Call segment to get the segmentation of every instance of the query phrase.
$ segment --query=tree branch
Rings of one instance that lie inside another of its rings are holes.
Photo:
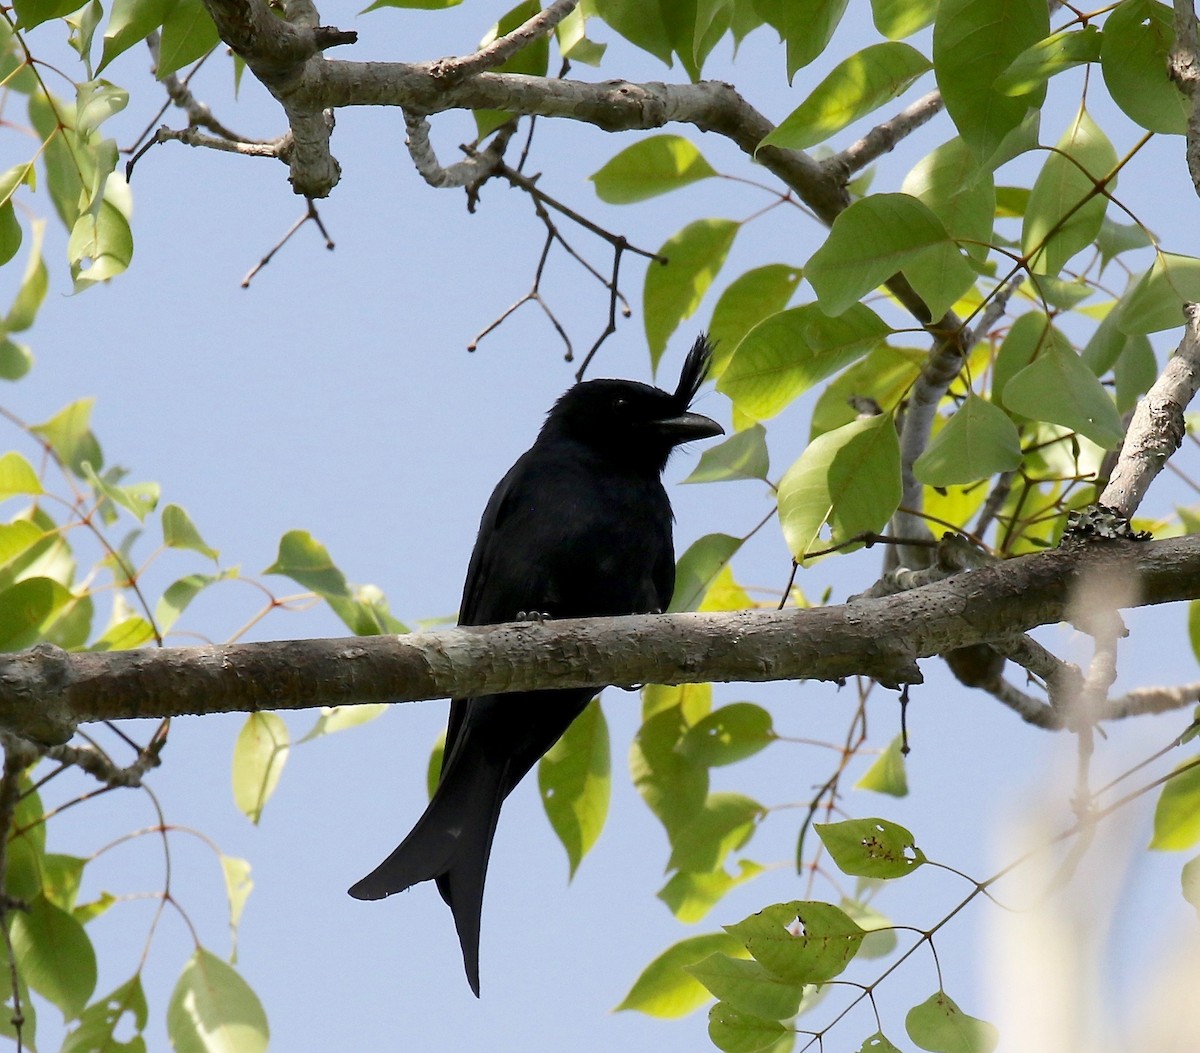
[[[1112,508],[1126,518],[1130,518],[1138,508],[1149,486],[1181,444],[1186,432],[1184,411],[1200,387],[1200,306],[1190,303],[1184,305],[1186,324],[1183,338],[1158,378],[1134,411],[1115,467],[1099,502]]]
[[[1012,634],[1066,619],[1077,584],[1099,568],[1128,574],[1138,586],[1130,604],[1156,604],[1200,597],[1200,536],[1149,542],[1094,541],[1021,557],[888,597],[817,609],[642,616],[466,628],[401,636],[278,642],[210,647],[71,654],[47,645],[0,660],[0,726],[40,742],[63,742],[81,721],[204,713],[290,709],[384,701],[404,701],[539,689],[615,684],[802,679],[839,680],[859,673],[893,685],[923,680],[915,660],[962,646],[1012,638]]]

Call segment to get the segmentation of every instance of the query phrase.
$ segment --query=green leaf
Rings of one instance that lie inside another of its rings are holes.
[[[801,562],[812,549],[844,543],[862,532],[879,532],[899,505],[901,494],[899,443],[891,415],[881,415],[855,421],[815,439],[781,479],[778,494],[780,523],[793,557]],[[827,542],[820,537],[826,526],[831,531]]]
[[[901,1051],[893,1044],[880,1032],[877,1032],[865,1040],[857,1053],[901,1053]]]
[[[839,905],[858,925],[868,931],[859,953],[860,957],[873,959],[885,957],[893,952],[898,942],[896,930],[889,918],[868,905],[858,901],[843,899]]]
[[[327,599],[331,598],[340,599],[350,597],[350,592],[343,574],[330,557],[326,548],[306,531],[292,530],[281,537],[276,560],[262,573],[285,575],[303,587]]]
[[[764,867],[749,860],[740,860],[738,864],[738,874],[734,877],[722,869],[704,873],[682,871],[676,872],[657,894],[657,898],[666,904],[678,920],[686,924],[693,924],[704,918],[715,905],[728,891],[763,872]]]
[[[1040,107],[1046,93],[1044,84],[1025,95],[1015,97],[1004,94],[995,82],[1023,52],[1050,34],[1048,9],[1043,0],[942,0],[938,7],[933,36],[933,55],[936,77],[948,112],[962,138],[982,161],[988,161],[1008,134],[1019,127],[1028,109]]]
[[[752,479],[766,481],[769,470],[769,456],[765,440],[766,430],[759,424],[753,424],[732,436],[718,445],[705,448],[695,469],[683,482],[694,483]]]
[[[783,1023],[740,1012],[732,1006],[719,1001],[710,1009],[708,1031],[710,1039],[716,1047],[726,1053],[771,1053],[782,1039],[790,1036],[792,1030]]]
[[[97,471],[101,468],[103,459],[99,446],[89,427],[92,408],[95,401],[94,397],[87,397],[72,403],[46,422],[32,426],[30,430],[44,439],[63,463],[76,475],[82,477],[84,473],[83,464],[88,461]]]
[[[101,60],[96,72],[102,71],[113,59],[139,42],[161,26],[172,6],[172,0],[114,0],[110,13],[109,21],[104,34]]]
[[[73,12],[83,5],[84,0],[14,0],[14,8],[18,16],[18,28],[28,30],[44,22],[64,16]]]
[[[87,650],[98,652],[135,649],[155,639],[155,627],[140,615],[132,615],[120,619],[110,626]]]
[[[576,8],[560,22],[555,31],[559,52],[563,59],[599,67],[608,44],[599,44],[586,37],[586,16],[580,8]]]
[[[1057,151],[1049,155],[1034,184],[1025,215],[1022,234],[1022,251],[1029,258],[1034,272],[1054,275],[1080,250],[1092,244],[1100,231],[1108,200],[1092,182],[1102,180],[1115,170],[1117,163],[1115,148],[1087,112],[1082,109],[1057,145]],[[1110,189],[1115,186],[1115,177],[1104,184]]]
[[[59,1008],[67,1019],[75,1019],[82,1012],[94,990],[97,978],[97,963],[92,945],[82,925],[68,912],[53,904],[42,894],[29,901],[27,911],[15,912],[12,918],[11,937],[17,965],[23,978],[33,989]]]
[[[646,337],[649,345],[652,366],[656,368],[669,338],[682,320],[692,315],[725,261],[740,225],[732,220],[706,219],[692,222],[667,240],[657,252],[668,260],[665,265],[653,260],[648,266],[643,292]]]
[[[871,0],[873,19],[876,29],[884,36],[891,40],[904,39],[933,22],[936,11],[937,0]]]
[[[742,940],[754,959],[775,975],[793,984],[822,984],[840,975],[859,951],[866,932],[838,907],[828,903],[812,901],[792,901],[773,905],[732,926],[726,926],[726,931]],[[798,932],[791,931],[798,921]]]
[[[271,712],[257,712],[249,715],[238,736],[233,755],[232,776],[234,800],[238,808],[255,824],[259,822],[266,802],[275,790],[289,752],[289,735],[287,727],[282,718]]]
[[[169,547],[195,551],[215,561],[219,558],[219,553],[205,543],[185,510],[178,505],[168,504],[162,511],[163,544]]]
[[[16,217],[12,200],[6,200],[0,207],[0,266],[6,264],[15,256],[21,245],[23,236],[22,229]]]
[[[426,788],[428,798],[432,799],[440,781],[441,772],[444,759],[446,738],[446,731],[444,727],[432,747],[426,770]]]
[[[1186,133],[1189,102],[1169,76],[1169,54],[1175,43],[1172,12],[1169,6],[1149,0],[1126,0],[1115,8],[1105,22],[1100,58],[1104,80],[1114,102],[1136,123],[1153,132],[1182,135]]]
[[[896,797],[905,797],[908,792],[908,786],[903,748],[903,735],[897,735],[859,780],[854,785],[854,789],[863,789],[886,794]]]
[[[173,992],[167,1010],[167,1031],[176,1053],[265,1053],[268,1042],[268,1023],[260,1002],[254,992],[231,966],[204,948],[199,948],[187,963]]]
[[[36,219],[30,222],[32,236],[27,265],[20,287],[4,322],[4,327],[9,333],[22,332],[31,327],[45,298],[48,287],[48,273],[41,250],[46,220]],[[4,379],[19,379],[23,372],[14,376],[12,368],[5,368]],[[25,356],[31,358],[26,349]]]
[[[916,164],[904,179],[901,189],[927,206],[941,221],[950,237],[961,243],[967,254],[981,264],[986,258],[992,238],[996,201],[994,182],[989,171],[980,167],[974,155],[961,138],[955,138],[941,145]],[[914,269],[931,265],[920,258],[908,265],[906,272],[913,275]],[[918,274],[918,281],[925,284],[936,277]]]
[[[599,199],[612,204],[626,204],[641,201],[717,175],[695,145],[689,140],[677,135],[656,135],[636,143],[621,151],[590,177]]]
[[[1026,95],[1043,86],[1053,76],[1067,69],[1100,60],[1101,34],[1097,26],[1089,25],[1079,29],[1066,29],[1052,34],[1022,52],[996,80],[994,88],[1003,94],[1011,96]]]
[[[862,360],[849,368],[825,386],[813,410],[809,441],[858,419],[869,405],[872,410],[894,407],[904,398],[919,373],[927,354],[917,349],[896,348],[881,343]]]
[[[692,544],[679,559],[676,571],[675,590],[668,608],[670,613],[695,610],[702,600],[710,585],[742,545],[743,540],[726,534],[714,533],[702,537]]]
[[[660,1018],[679,1018],[691,1012],[711,998],[708,992],[686,969],[717,951],[737,956],[746,954],[741,941],[725,933],[712,933],[685,939],[673,945],[657,957],[643,971],[616,1010],[635,1010]]]
[[[721,867],[729,853],[742,847],[752,835],[757,824],[765,814],[765,809],[756,801],[739,793],[710,793],[701,810],[694,814],[688,822],[671,831],[672,851],[667,868],[693,872],[711,872]]]
[[[933,318],[940,317],[973,283],[976,274],[951,241],[944,225],[926,205],[907,194],[876,194],[853,203],[836,217],[827,239],[810,260],[806,271],[825,313],[838,315],[930,249],[949,246],[952,250],[931,284],[921,274],[912,276],[922,283],[913,285],[928,305]]]
[[[823,142],[855,121],[902,94],[922,75],[933,67],[927,58],[909,45],[897,41],[870,45],[839,63],[817,86],[806,99],[760,142],[758,150],[768,146],[801,150]]]
[[[708,768],[682,756],[675,747],[687,729],[680,707],[676,705],[659,711],[644,721],[631,746],[629,763],[632,780],[642,798],[659,819],[673,844],[678,834],[704,807],[708,794]]]
[[[595,13],[619,34],[636,46],[656,57],[667,65],[671,66],[673,46],[664,17],[663,7],[659,0],[603,0],[594,4]]]
[[[1002,343],[993,366],[991,398],[994,405],[1009,409],[1003,398],[1008,382],[1053,345],[1066,353],[1074,353],[1070,344],[1059,330],[1051,324],[1047,316],[1039,312],[1028,312],[1017,317],[1010,328]]]
[[[221,42],[211,17],[201,0],[171,0],[161,27],[159,61],[155,72],[159,80],[201,58]]]
[[[0,652],[21,650],[39,642],[46,629],[73,599],[72,593],[58,581],[45,577],[38,576],[23,579],[0,593]]]
[[[496,72],[513,73],[541,76],[546,76],[549,59],[549,38],[540,34],[531,42],[494,68]],[[522,0],[500,18],[499,22],[493,25],[480,42],[481,48],[514,31],[541,11],[540,0]],[[478,137],[481,139],[511,119],[513,115],[507,111],[477,110],[475,116]]]
[[[120,486],[111,480],[102,478],[98,475],[89,461],[84,461],[81,466],[83,475],[97,493],[130,512],[140,523],[156,507],[161,491],[159,484],[150,482],[128,486]]]
[[[16,495],[37,495],[45,492],[36,473],[26,458],[19,453],[10,451],[0,457],[0,500]]]
[[[0,524],[0,568],[6,567],[16,559],[23,555],[47,536],[46,532],[30,521],[20,519],[8,524]]]
[[[148,1009],[139,971],[122,985],[84,1010],[76,1027],[67,1034],[60,1053],[144,1053],[145,1042],[142,1034],[148,1021]],[[127,1037],[132,1029],[133,1037],[118,1038],[117,1034]]]
[[[780,1020],[793,1017],[798,1013],[804,990],[803,985],[786,981],[768,971],[757,961],[733,957],[721,952],[715,952],[704,959],[688,967],[687,971],[697,979],[717,998],[739,1012],[771,1020]]]
[[[769,264],[747,271],[729,284],[716,303],[707,332],[715,347],[714,359],[710,374],[713,378],[719,378],[745,335],[762,320],[786,307],[803,275],[800,269],[784,264]]]
[[[127,218],[117,206],[108,200],[103,200],[97,213],[87,212],[79,216],[72,229],[68,245],[68,255],[76,291],[98,282],[107,281],[125,271],[132,260],[133,250],[132,232]]]
[[[319,718],[309,732],[297,741],[297,745],[326,735],[361,726],[382,716],[390,707],[388,703],[363,704],[328,707],[322,707]]]
[[[905,876],[926,861],[925,855],[916,845],[912,834],[904,827],[884,819],[870,818],[850,820],[831,824],[814,824],[814,828],[839,869],[852,876],[887,879]]]
[[[1143,226],[1137,223],[1122,224],[1114,221],[1106,215],[1096,238],[1096,245],[1100,252],[1102,268],[1119,254],[1126,252],[1148,247],[1152,244],[1151,237]]]
[[[608,811],[611,789],[611,770],[608,728],[598,699],[593,699],[566,732],[542,758],[538,766],[539,791],[548,819],[567,852],[571,877],[602,831]]]
[[[103,122],[126,107],[129,97],[128,91],[102,79],[96,79],[80,84],[77,89],[75,129],[82,136],[97,129]]]
[[[760,17],[778,31],[787,48],[787,70],[789,85],[797,70],[807,65],[824,52],[845,11],[848,0],[753,0],[754,9]]]
[[[1200,764],[1194,758],[1176,767],[1175,772],[1163,787],[1156,804],[1154,820],[1154,833],[1149,845],[1151,849],[1170,851],[1185,850],[1200,842]]]
[[[231,940],[234,949],[233,958],[236,962],[236,952],[238,931],[242,914],[249,896],[253,888],[253,881],[250,876],[252,867],[247,860],[220,853],[220,858],[230,913]]]
[[[1104,449],[1116,446],[1123,434],[1122,422],[1112,398],[1077,353],[1051,342],[1031,364],[1023,369],[1006,384],[1003,395],[1006,408],[1032,419],[1045,421],[1071,429],[1088,438]]]
[[[226,570],[216,574],[206,574],[196,573],[185,576],[172,583],[164,592],[156,605],[155,612],[155,620],[163,634],[167,633],[198,594],[209,586],[217,582],[237,577],[236,570]]]
[[[1149,333],[1182,327],[1184,321],[1182,306],[1185,302],[1200,302],[1200,258],[1159,252],[1152,267],[1127,291],[1119,318],[1119,328],[1126,333]]]
[[[701,683],[670,686],[649,684],[642,688],[642,721],[668,710],[674,710],[677,718],[674,741],[668,733],[662,743],[674,749],[686,730],[712,712],[712,683]]]
[[[1190,643],[1195,657],[1200,663],[1200,600],[1193,600],[1188,604],[1187,626]]]
[[[941,1053],[990,1053],[998,1046],[999,1033],[992,1024],[964,1013],[945,992],[939,990],[927,1000],[909,1011],[906,1017],[906,1028],[911,1039],[923,1049]]]
[[[728,765],[747,758],[759,752],[777,738],[770,713],[761,707],[750,702],[739,702],[724,706],[708,715],[688,729],[678,746],[679,752],[686,758],[708,767]]]
[[[718,390],[729,396],[740,413],[759,420],[774,416],[807,390],[869,352],[885,338],[891,330],[877,314],[860,303],[850,302],[833,318],[814,303],[788,309],[765,318],[745,335],[717,383]]]
[[[1196,910],[1200,917],[1200,857],[1196,857],[1183,866],[1181,873],[1181,884],[1184,897]]]
[[[19,379],[28,373],[33,363],[33,354],[27,345],[17,343],[6,338],[0,338],[0,379],[14,381]]]
[[[1022,463],[1022,453],[1017,428],[1003,410],[971,392],[914,463],[913,470],[917,479],[926,485],[942,487],[976,482],[999,472],[1014,470]]]

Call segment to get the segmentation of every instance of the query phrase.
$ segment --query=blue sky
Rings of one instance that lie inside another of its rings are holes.
[[[98,396],[93,422],[109,460],[163,485],[163,500],[182,504],[225,563],[255,575],[272,562],[281,533],[305,528],[323,542],[351,580],[381,586],[402,621],[453,615],[479,515],[494,483],[531,441],[547,408],[573,378],[553,331],[529,305],[469,354],[468,341],[528,288],[543,236],[524,197],[491,183],[476,214],[468,215],[462,193],[429,189],[410,168],[397,112],[341,111],[333,144],[344,179],[320,211],[337,246],[331,254],[307,227],[243,290],[239,280],[302,211],[280,163],[162,145],[141,159],[133,177],[136,254],[129,272],[108,286],[70,297],[60,232],[48,234],[53,288],[31,337],[35,371],[5,394],[4,406],[37,421],[84,394]],[[444,703],[399,705],[377,722],[296,749],[258,829],[233,808],[228,769],[238,718],[179,719],[161,769],[151,777],[169,823],[202,831],[228,854],[251,859],[255,887],[241,925],[238,967],[266,1004],[276,1050],[434,1048],[706,1049],[703,1012],[680,1024],[610,1012],[646,963],[676,939],[738,920],[767,903],[810,895],[789,866],[799,811],[773,812],[745,854],[774,868],[729,896],[699,927],[681,926],[656,898],[667,854],[665,836],[623,775],[638,706],[635,695],[604,693],[613,738],[614,792],[608,828],[572,883],[531,783],[514,794],[502,817],[489,876],[482,942],[482,1001],[468,991],[450,916],[431,886],[372,905],[350,900],[343,890],[388,853],[423,808],[426,754],[444,721]],[[954,684],[932,661],[910,711],[910,797],[899,802],[856,793],[845,807],[909,823],[925,852],[981,876],[1009,854],[995,845],[996,822],[1034,800],[1066,824],[1071,816],[1063,777],[1044,790],[1046,774],[1069,770],[1072,750]],[[717,179],[645,205],[616,209],[597,201],[585,177],[637,137],[542,121],[530,161],[545,190],[651,250],[696,216],[748,217],[770,199],[760,192]],[[322,7],[323,22],[359,30],[361,42],[330,57],[421,60],[469,50],[502,8],[475,2],[443,14]],[[1125,176],[1119,194],[1179,252],[1198,208],[1184,171],[1181,139],[1164,139]],[[756,484],[679,487],[697,453],[682,452],[668,469],[680,550],[709,530],[743,534],[768,510],[769,499]],[[818,738],[842,735],[856,688],[794,683],[721,687],[717,701],[754,700],[770,706],[780,733]],[[720,47],[709,75],[737,81],[754,104],[778,121],[833,63],[822,59],[787,88],[781,51],[765,28],[748,39],[735,67]],[[742,790],[768,803],[804,803],[829,770],[823,751],[780,742],[750,764],[721,772],[717,788]],[[183,831],[172,835],[172,886],[210,949],[228,952],[223,885],[213,853]],[[1121,683],[1194,679],[1195,666],[1178,611],[1135,615]],[[751,265],[806,262],[822,233],[798,212],[779,210],[743,230],[716,289]],[[112,793],[51,830],[52,848],[86,855],[111,838],[156,821],[144,797]],[[973,971],[989,909],[979,905],[937,943],[948,990],[971,1013],[988,1015],[982,973]],[[196,79],[196,92],[236,129],[269,137],[283,130],[279,110],[248,77],[234,105],[227,70],[216,60]],[[122,904],[92,926],[104,954],[99,992],[125,980],[141,952],[149,904]],[[651,379],[638,307],[643,263],[627,257],[624,287],[636,310],[603,349],[593,374]],[[608,301],[561,256],[547,293],[582,348],[602,327]],[[952,874],[923,872],[887,891],[880,908],[906,920],[933,923],[967,890]],[[91,892],[160,888],[161,849],[153,837],[107,854],[89,873]],[[169,914],[150,952],[151,1048],[164,1048],[160,1014],[191,944],[184,927]],[[200,600],[181,626],[223,640],[259,608],[259,593],[231,583]],[[815,598],[831,587],[835,602],[868,585],[878,572],[878,553],[865,552],[804,571],[799,584]],[[135,49],[110,70],[134,97],[112,127],[123,145],[150,119],[160,100]],[[1112,772],[1168,740],[1181,719],[1115,728],[1097,763]],[[735,565],[741,582],[780,589],[789,572],[783,540],[768,527]],[[679,78],[597,26],[592,35],[612,43],[603,71],[575,70],[580,77]],[[322,608],[266,618],[252,639],[343,635],[341,624]],[[1179,858],[1142,861],[1134,886],[1152,891],[1176,924],[1189,913],[1177,893]],[[898,1017],[937,986],[927,956],[879,992],[882,1012]],[[913,162],[952,134],[944,120],[881,162],[874,189],[896,189]],[[776,478],[804,446],[808,401],[770,426]],[[472,133],[469,117],[435,117],[434,140],[446,162]],[[1078,102],[1077,77],[1046,112],[1042,141],[1055,142]],[[696,138],[720,171],[762,177],[724,140]],[[1117,923],[1118,961],[1157,914],[1132,904]],[[712,302],[677,332],[661,368],[669,383]],[[895,731],[893,696],[876,690],[870,717],[881,746]],[[173,552],[148,572],[159,587],[201,565]],[[860,1010],[833,1042],[850,1050],[876,1029],[870,1014]],[[1138,135],[1121,115],[1099,115],[1121,153]],[[849,20],[829,54],[846,55],[865,28]],[[710,391],[698,407],[729,425],[726,400]],[[604,270],[603,247],[572,231],[574,243]],[[1153,490],[1150,508],[1166,507],[1169,482]],[[288,717],[298,738],[316,714]],[[1087,651],[1064,630],[1045,637]]]

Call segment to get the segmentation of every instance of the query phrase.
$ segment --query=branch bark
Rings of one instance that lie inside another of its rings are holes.
[[[238,711],[276,710],[606,684],[812,679],[835,680],[862,673],[893,685],[922,682],[917,660],[960,647],[1012,638],[1012,634],[1066,619],[1073,593],[1089,575],[1117,569],[1133,578],[1138,592],[1128,602],[1137,606],[1200,598],[1200,536],[1149,542],[1093,541],[1014,559],[891,596],[818,609],[645,616],[467,628],[402,636],[278,642],[211,647],[71,654],[46,645],[0,660],[0,727],[41,742],[63,742],[78,722]]]

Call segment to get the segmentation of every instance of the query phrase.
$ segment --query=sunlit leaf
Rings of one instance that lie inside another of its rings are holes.
[[[1175,851],[1188,849],[1200,842],[1200,763],[1192,759],[1178,766],[1175,773],[1163,786],[1156,804],[1154,820],[1154,832],[1149,847],[1153,849]]]
[[[715,952],[702,960],[688,967],[687,971],[702,983],[714,996],[740,1012],[772,1020],[780,1020],[797,1015],[804,991],[803,985],[789,982],[770,972],[758,961],[734,957],[721,952]]]
[[[805,149],[824,141],[853,122],[900,95],[917,79],[932,67],[928,59],[911,46],[896,41],[871,45],[845,59],[818,84],[804,101],[761,141],[758,148],[776,146],[788,149]]]
[[[259,822],[265,804],[276,788],[289,752],[289,734],[283,719],[272,712],[257,712],[249,715],[235,743],[232,771],[234,800],[238,808],[255,824]]]
[[[752,328],[767,317],[783,310],[792,296],[802,276],[800,269],[784,264],[768,264],[747,271],[734,280],[723,292],[715,305],[707,332],[715,347],[714,359],[710,372],[711,377],[719,378],[741,341]]]
[[[737,876],[731,875],[723,869],[702,873],[683,871],[676,872],[657,894],[658,898],[667,905],[678,919],[686,924],[693,924],[704,918],[729,890],[763,872],[764,867],[749,860],[739,860]]]
[[[608,811],[611,788],[611,770],[608,728],[598,699],[594,698],[558,741],[542,758],[538,766],[538,784],[542,802],[551,825],[567,852],[571,877],[602,831]]]
[[[168,547],[195,551],[213,560],[218,560],[219,553],[205,543],[186,511],[178,505],[170,504],[163,508],[161,516],[162,520],[163,543]]]
[[[769,471],[769,456],[765,440],[766,431],[760,424],[755,424],[736,433],[719,444],[705,448],[695,469],[683,482],[692,483],[753,479],[765,480]]]
[[[1004,388],[1004,401],[1007,408],[1032,419],[1058,424],[1076,431],[1107,450],[1119,442],[1123,433],[1123,425],[1112,398],[1076,352],[1052,344],[1042,350],[1038,357],[1009,381]]]
[[[211,17],[201,0],[173,0],[165,13],[160,35],[159,59],[155,72],[160,79],[201,58],[221,42]]]
[[[188,961],[172,994],[167,1010],[167,1030],[175,1053],[265,1053],[268,1042],[268,1026],[266,1016],[257,995],[231,966],[205,949],[200,947]]]
[[[864,789],[899,797],[907,796],[908,786],[903,748],[904,740],[902,735],[897,735],[888,746],[854,785],[854,789]]]
[[[786,47],[787,76],[790,83],[796,71],[807,65],[824,52],[846,9],[848,0],[753,0],[754,9],[763,20],[777,30]]]
[[[674,593],[667,610],[672,613],[694,610],[703,598],[712,582],[742,545],[742,539],[719,533],[702,536],[688,548],[680,558],[677,565]]]
[[[752,835],[757,823],[765,813],[763,806],[753,799],[737,793],[722,792],[710,794],[704,804],[687,822],[670,831],[672,851],[667,868],[696,872],[710,872],[722,866],[728,854],[742,847]]]
[[[692,315],[722,266],[740,227],[735,221],[704,218],[690,223],[666,241],[657,252],[667,259],[666,265],[654,260],[648,264],[643,292],[645,331],[651,355],[652,366],[656,367],[666,347],[666,342],[682,320]]]
[[[933,22],[938,0],[871,0],[873,20],[876,28],[882,35],[893,40],[904,39]]]
[[[888,414],[855,421],[815,439],[781,479],[778,494],[780,523],[791,552],[796,560],[803,560],[810,551],[832,544],[843,544],[863,532],[879,532],[899,505],[901,494],[899,445],[893,420]],[[831,533],[827,540],[821,535],[827,527]]]
[[[678,747],[683,756],[706,766],[721,766],[734,763],[757,753],[777,738],[770,713],[761,707],[750,702],[738,702],[721,707],[688,729]]]
[[[1053,33],[1022,52],[996,80],[995,87],[1001,93],[1012,96],[1026,95],[1045,84],[1051,77],[1068,69],[1100,59],[1101,35],[1097,26],[1089,25],[1080,29],[1072,28]]]
[[[1182,308],[1184,303],[1200,301],[1200,260],[1195,257],[1159,252],[1152,267],[1127,292],[1118,320],[1121,330],[1127,333],[1149,333],[1182,327],[1184,320]]]
[[[691,140],[675,135],[656,135],[641,141],[621,151],[590,177],[601,200],[615,204],[625,204],[644,200],[717,175]]]
[[[85,1009],[81,1015],[76,1026],[68,1033],[61,1048],[61,1053],[141,1053],[146,1049],[142,1034],[148,1022],[148,1007],[139,971],[129,980]]]
[[[866,354],[887,336],[891,330],[876,313],[859,303],[851,303],[835,318],[813,303],[779,312],[764,319],[745,335],[718,381],[718,389],[729,396],[739,411],[756,420],[766,419],[778,413],[812,386]]]
[[[712,998],[706,988],[686,971],[686,967],[695,964],[715,952],[744,957],[746,952],[740,940],[724,932],[691,937],[675,944],[650,962],[616,1010],[636,1010],[659,1018],[678,1018],[691,1012]]]

